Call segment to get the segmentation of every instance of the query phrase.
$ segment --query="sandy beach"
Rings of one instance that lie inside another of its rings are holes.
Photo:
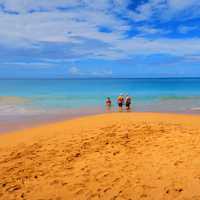
[[[200,116],[172,114],[150,113],[111,113],[85,117],[46,125],[13,133],[0,135],[0,199],[5,200],[92,200],[100,199],[111,200],[136,200],[140,199],[153,200],[200,200],[200,194],[199,192],[200,184]]]

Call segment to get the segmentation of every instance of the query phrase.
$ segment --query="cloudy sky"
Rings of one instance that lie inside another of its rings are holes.
[[[200,76],[200,0],[0,0],[0,78],[59,78],[82,77],[172,77],[176,76],[181,77],[189,77]]]

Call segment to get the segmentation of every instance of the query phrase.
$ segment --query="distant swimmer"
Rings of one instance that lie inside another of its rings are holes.
[[[112,102],[109,96],[108,98],[107,96],[106,101],[106,108],[109,112],[111,110]]]
[[[126,106],[126,110],[129,111],[130,111],[131,101],[131,97],[128,95],[126,95],[125,102]]]
[[[123,94],[120,94],[117,99],[118,106],[118,110],[121,111],[122,111],[122,108],[124,103],[124,99]]]

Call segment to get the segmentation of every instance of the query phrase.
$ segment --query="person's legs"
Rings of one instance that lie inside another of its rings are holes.
[[[126,105],[126,110],[129,111],[130,111],[130,104],[128,102]]]
[[[109,112],[111,111],[111,104],[107,104],[106,107],[106,111]]]
[[[122,103],[118,103],[118,111],[120,111],[121,113],[122,109]]]

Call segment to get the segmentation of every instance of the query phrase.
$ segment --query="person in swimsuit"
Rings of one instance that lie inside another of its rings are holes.
[[[106,107],[107,111],[110,111],[111,110],[112,102],[109,96],[108,98],[107,96],[106,101]]]
[[[118,107],[119,111],[122,111],[123,106],[124,102],[124,98],[122,94],[120,94],[117,99]]]
[[[131,101],[131,97],[128,95],[126,95],[125,102],[126,106],[126,110],[129,111],[130,111]]]

